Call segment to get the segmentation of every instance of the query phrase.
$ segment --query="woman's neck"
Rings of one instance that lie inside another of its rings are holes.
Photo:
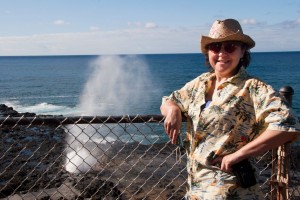
[[[221,85],[229,79],[227,78],[218,77],[216,76],[211,82],[207,89],[207,92],[205,98],[206,101],[212,101],[213,99],[214,94],[215,94]]]
[[[205,101],[212,101],[214,92],[216,87],[216,79],[213,79],[210,85],[208,86],[207,91],[205,97]]]

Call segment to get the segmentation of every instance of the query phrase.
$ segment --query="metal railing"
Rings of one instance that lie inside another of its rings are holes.
[[[137,199],[183,199],[186,189],[187,174],[186,169],[186,155],[179,146],[171,145],[163,129],[163,117],[159,115],[113,116],[84,116],[76,117],[23,115],[18,117],[7,116],[0,119],[0,199],[9,199],[13,200],[20,199],[28,200],[35,199]],[[300,199],[300,147],[297,143],[292,145],[286,144],[257,158],[255,167],[259,170],[258,182],[265,195],[265,199]],[[290,103],[293,92],[288,88],[281,90]]]
[[[0,181],[0,198],[39,199],[80,199],[84,198],[99,199],[141,199],[145,197],[152,199],[180,199],[184,193],[186,174],[184,160],[180,165],[176,160],[176,146],[168,144],[162,128],[162,116],[154,116],[77,117],[8,117],[0,119],[1,128]]]
[[[83,199],[87,198],[94,199],[182,199],[186,190],[186,180],[187,176],[185,167],[186,159],[185,153],[177,146],[169,143],[163,129],[163,117],[159,115],[138,116],[100,116],[90,117],[86,116],[78,117],[44,117],[40,116],[30,117],[6,117],[0,119],[1,152],[0,157],[0,198],[5,199]],[[259,183],[266,195],[264,199],[279,199],[278,195],[287,195],[282,199],[298,199],[300,195],[300,182],[298,168],[300,164],[299,155],[299,146],[293,144],[292,148],[286,147],[280,151],[271,151],[258,158],[256,166],[260,170]],[[285,159],[289,158],[292,162],[291,168]],[[286,176],[288,171],[291,176]],[[284,164],[284,169],[280,166]]]

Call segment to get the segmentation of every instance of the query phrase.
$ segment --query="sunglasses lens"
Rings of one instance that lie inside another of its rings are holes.
[[[229,44],[224,44],[224,50],[228,53],[233,53],[235,50],[236,49],[236,45],[232,43],[227,43]]]
[[[237,44],[235,43],[230,42],[228,43],[223,43],[224,50],[228,53],[232,53],[236,50],[237,46]],[[219,53],[220,52],[222,47],[222,43],[213,43],[209,45],[208,48],[211,51],[215,53]]]
[[[222,45],[222,43],[213,43],[209,45],[208,48],[209,50],[215,53],[219,53],[221,49]]]

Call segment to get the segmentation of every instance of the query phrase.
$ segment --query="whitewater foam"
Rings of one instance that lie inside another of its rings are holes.
[[[76,108],[77,107],[73,108],[67,106],[63,106],[51,104],[44,102],[32,105],[24,105],[19,102],[21,101],[5,101],[0,103],[7,105],[9,107],[13,107],[14,109],[15,110],[21,113],[29,112],[31,113],[35,113],[38,115],[42,114],[43,115],[63,115],[65,116],[76,115],[76,113],[79,113],[78,109]]]

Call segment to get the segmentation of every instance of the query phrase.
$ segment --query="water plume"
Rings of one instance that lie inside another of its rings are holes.
[[[148,66],[141,57],[135,56],[100,56],[91,63],[88,78],[83,90],[78,107],[79,112],[83,115],[88,115],[92,116],[99,115],[117,115],[144,114],[144,110],[147,110],[148,104],[150,98],[152,85],[151,80],[151,76],[148,70]],[[66,157],[66,170],[72,173],[81,173],[90,170],[97,162],[97,158],[101,157],[106,154],[108,149],[114,141],[119,140],[127,143],[133,137],[124,138],[124,127],[114,127],[114,134],[110,135],[110,129],[109,125],[102,126],[98,125],[89,126],[79,125],[74,126],[70,125],[65,128],[68,133],[67,142],[68,145]]]
[[[151,86],[151,80],[147,65],[139,56],[101,56],[91,64],[91,72],[82,94],[80,98],[79,109],[84,115],[111,115],[134,114],[138,114],[138,111],[143,111],[142,106],[146,110],[147,104],[145,104],[149,99],[149,89]]]

